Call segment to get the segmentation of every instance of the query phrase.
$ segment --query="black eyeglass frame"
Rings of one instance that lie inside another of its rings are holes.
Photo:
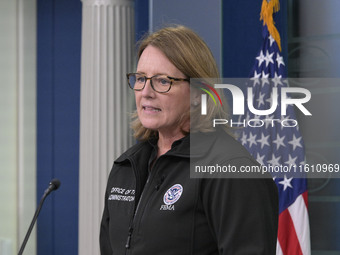
[[[150,80],[150,84],[152,88],[155,92],[162,93],[166,93],[170,90],[173,83],[173,81],[185,81],[190,82],[190,79],[184,78],[177,78],[165,75],[170,81],[170,85],[168,89],[168,90],[160,92],[155,89],[152,83],[152,78],[159,76],[161,75],[155,75],[151,77],[148,77],[139,73],[127,73],[126,76],[127,76],[128,84],[130,88],[136,91],[140,91],[144,89],[146,84],[147,80]],[[129,78],[132,75],[140,75],[145,78],[144,86],[142,88],[138,89],[133,88],[130,83]]]

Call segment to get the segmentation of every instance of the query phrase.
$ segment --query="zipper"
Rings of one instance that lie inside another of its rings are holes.
[[[141,195],[138,202],[129,227],[129,230],[125,247],[127,251],[131,246],[131,242],[133,231],[134,230],[133,227],[136,217],[137,213],[139,210],[140,205],[143,197],[143,195],[145,192],[145,188],[149,182],[151,174],[149,174],[147,178],[147,180],[141,193]],[[132,159],[129,159],[133,168],[135,169],[135,166]],[[136,175],[137,175],[136,170],[134,170]],[[137,187],[137,182],[136,185]]]
[[[131,226],[129,229],[127,240],[125,247],[127,249],[131,248],[130,247],[131,242],[131,238],[133,230],[133,229]]]
[[[137,214],[139,210],[141,202],[144,196],[143,195],[145,194],[145,190],[147,190],[149,189],[148,185],[150,182],[151,179],[152,181],[155,175],[156,175],[155,166],[157,163],[158,158],[154,164],[153,171],[151,171],[147,178],[147,180],[142,191],[134,213],[130,224],[126,244],[125,243],[126,252],[131,248],[131,244],[132,236],[134,229],[133,227],[135,223]],[[155,190],[158,191],[159,187],[163,182],[164,180],[164,176],[161,177],[161,181],[155,188]],[[133,161],[133,159],[129,159],[133,168],[135,169],[135,165]],[[136,170],[134,170],[136,175],[137,175]],[[136,185],[137,187],[137,182]]]

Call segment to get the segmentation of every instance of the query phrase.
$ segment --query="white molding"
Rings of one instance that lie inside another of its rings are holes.
[[[84,5],[93,6],[126,6],[130,7],[133,5],[134,1],[135,0],[81,0],[83,4],[84,7]]]
[[[134,65],[133,57],[134,45],[134,5],[132,0],[83,0],[82,33],[81,90],[80,139],[79,188],[79,236],[78,253],[84,255],[94,255],[99,254],[99,238],[100,222],[104,205],[104,195],[108,174],[114,160],[132,144],[129,128],[129,113],[131,109],[133,94],[128,88],[125,73],[133,71]]]
[[[17,94],[17,188],[18,192],[17,199],[17,212],[18,210],[17,221],[18,230],[17,251],[19,249],[35,211],[36,203],[36,36],[37,32],[36,23],[36,0],[17,0]],[[30,240],[24,251],[29,254],[36,254],[36,230],[34,229],[31,235]]]

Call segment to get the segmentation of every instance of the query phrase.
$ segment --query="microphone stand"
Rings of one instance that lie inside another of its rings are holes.
[[[19,251],[18,255],[22,255],[25,248],[27,242],[29,238],[35,223],[37,219],[43,204],[46,198],[51,192],[59,187],[60,183],[60,181],[56,179],[55,179],[51,181],[49,186],[45,191],[40,201],[37,209],[36,210],[30,225],[23,242]]]

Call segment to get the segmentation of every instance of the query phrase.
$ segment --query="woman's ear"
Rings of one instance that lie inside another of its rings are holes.
[[[191,106],[195,106],[194,107],[198,106],[201,102],[201,94],[199,90],[200,89],[192,88],[191,87],[190,94],[190,98]]]

